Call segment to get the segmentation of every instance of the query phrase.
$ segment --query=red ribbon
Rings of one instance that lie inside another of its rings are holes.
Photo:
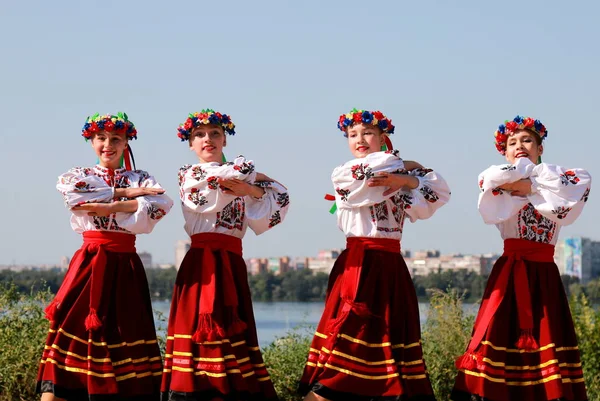
[[[54,299],[46,309],[46,317],[51,321],[55,320],[55,315],[66,295],[70,290],[81,266],[89,255],[93,255],[89,262],[91,267],[90,288],[89,313],[85,320],[86,330],[97,330],[102,324],[97,312],[101,310],[103,293],[108,292],[105,287],[113,281],[105,279],[105,275],[107,264],[107,258],[106,251],[122,253],[135,253],[135,235],[117,232],[99,231],[87,231],[82,234],[84,241],[80,250],[72,261],[61,286]]]
[[[385,135],[385,143],[387,150],[388,151],[389,151],[393,150],[393,146],[391,141],[388,135]]]
[[[125,167],[127,171],[131,171],[132,170],[129,148],[129,146],[126,146],[124,150],[124,159]]]
[[[363,303],[356,302],[356,298],[358,290],[365,252],[367,250],[375,250],[400,254],[400,244],[399,240],[395,239],[364,237],[347,237],[347,244],[348,254],[345,263],[340,294],[341,298],[344,303],[338,317],[330,321],[328,327],[334,339],[351,311],[359,316],[364,317],[373,316],[367,305]]]
[[[470,369],[475,368],[478,357],[475,352],[487,331],[492,318],[498,309],[507,292],[511,274],[513,275],[513,282],[518,312],[519,327],[521,331],[520,337],[516,344],[517,348],[524,349],[537,349],[538,345],[531,332],[534,327],[530,292],[526,265],[524,261],[542,262],[553,263],[554,245],[519,239],[506,239],[504,243],[504,252],[502,256],[506,258],[505,262],[491,292],[490,297],[483,300],[482,304],[475,322],[475,330],[467,348],[466,353],[457,360],[456,364],[459,369],[463,368]]]
[[[246,329],[246,325],[239,317],[237,311],[239,303],[229,256],[229,252],[242,256],[242,242],[240,238],[224,234],[212,233],[199,233],[191,236],[191,247],[203,249],[201,284],[202,285],[199,303],[199,317],[196,331],[193,337],[194,342],[212,341],[242,332]],[[213,319],[214,305],[216,298],[216,261],[214,251],[219,251],[222,262],[222,281],[219,286],[224,298],[224,303],[229,313],[230,326],[227,332]]]

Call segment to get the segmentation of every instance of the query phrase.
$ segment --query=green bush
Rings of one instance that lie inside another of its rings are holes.
[[[587,297],[583,294],[572,296],[570,304],[572,313],[580,351],[585,382],[587,387],[588,400],[600,400],[600,310],[595,310],[590,304]]]
[[[33,400],[39,398],[35,393],[36,378],[49,323],[44,317],[43,305],[47,304],[53,295],[49,290],[26,294],[20,293],[14,284],[0,286],[0,401]]]
[[[445,292],[438,290],[430,290],[430,305],[426,322],[423,328],[422,336],[424,356],[434,393],[439,401],[449,400],[457,373],[454,363],[455,359],[463,353],[470,338],[474,320],[472,314],[465,313],[463,307],[463,300],[464,296],[459,294],[456,290],[449,290]]]
[[[314,331],[314,328],[300,327],[292,331],[288,332],[286,336],[277,339],[263,350],[263,357],[277,393],[281,401],[297,401],[302,400],[302,397],[296,393],[297,386],[305,365]]]

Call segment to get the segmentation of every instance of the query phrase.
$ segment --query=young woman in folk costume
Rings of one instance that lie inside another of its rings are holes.
[[[249,226],[258,235],[282,222],[290,205],[286,188],[255,171],[254,163],[240,156],[231,162],[225,162],[223,152],[227,142],[226,134],[234,135],[235,127],[229,116],[212,110],[204,110],[190,115],[178,130],[178,135],[198,157],[200,163],[182,166],[179,173],[180,196],[185,222],[185,229],[191,238],[191,246],[182,263],[177,276],[170,312],[162,389],[164,400],[277,400],[276,394],[259,349],[245,262],[242,256],[242,239]]]
[[[577,342],[568,303],[558,269],[553,259],[554,249],[561,226],[572,224],[580,214],[587,199],[591,185],[591,176],[583,169],[568,169],[541,162],[542,142],[547,137],[547,130],[541,122],[528,117],[517,117],[500,125],[495,133],[496,147],[509,163],[490,167],[479,175],[479,210],[486,224],[496,224],[504,241],[504,253],[494,266],[489,279],[466,353],[456,361],[459,372],[452,396],[452,400],[493,400],[497,401],[530,400],[572,400],[583,401],[587,399]]]
[[[83,234],[83,245],[74,255],[58,293],[46,310],[51,323],[38,375],[37,391],[42,394],[42,400],[158,400],[160,395],[161,356],[157,342],[148,286],[143,265],[135,249],[136,234],[150,233],[156,224],[172,208],[172,201],[152,176],[145,171],[131,170],[129,140],[137,138],[137,130],[124,112],[117,115],[95,115],[87,119],[82,131],[85,139],[90,141],[99,161],[94,167],[75,167],[59,177],[57,187],[71,213],[71,225],[74,231]]]
[[[450,190],[440,175],[411,161],[402,161],[397,150],[392,150],[388,135],[395,131],[391,121],[378,111],[353,110],[339,118],[338,127],[348,139],[348,144],[354,159],[336,168],[332,175],[337,211],[338,225],[347,237],[347,248],[338,258],[331,272],[324,311],[312,343],[300,385],[300,392],[309,400],[435,400],[422,355],[418,302],[409,272],[400,252],[400,242],[406,216],[413,222],[431,217],[435,211],[450,200]]]

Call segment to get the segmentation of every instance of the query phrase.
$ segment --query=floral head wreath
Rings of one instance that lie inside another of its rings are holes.
[[[523,117],[518,115],[511,121],[506,120],[506,121],[498,127],[494,134],[495,138],[495,145],[498,151],[504,156],[506,152],[506,145],[509,135],[519,130],[527,130],[536,133],[540,138],[540,140],[544,140],[548,136],[548,132],[545,126],[541,122],[530,117]]]
[[[211,109],[203,109],[202,111],[189,114],[185,122],[178,127],[178,133],[177,135],[183,142],[189,139],[192,129],[201,125],[206,125],[211,124],[221,126],[226,133],[231,135],[235,135],[235,124],[233,123],[228,115],[217,112]]]
[[[344,114],[340,116],[337,125],[340,130],[344,132],[344,136],[347,136],[347,128],[356,123],[363,123],[372,125],[380,128],[384,134],[393,134],[395,129],[391,119],[387,118],[384,114],[379,111],[372,111],[352,109],[349,113]]]
[[[90,117],[87,117],[86,121],[82,129],[82,136],[87,140],[91,139],[93,134],[94,133],[102,131],[110,132],[125,133],[128,139],[137,139],[137,131],[132,121],[129,121],[126,113],[118,112],[117,115],[105,114],[107,115],[100,115],[97,113]]]

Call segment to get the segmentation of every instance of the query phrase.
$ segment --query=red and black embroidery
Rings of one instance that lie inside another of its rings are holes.
[[[166,214],[165,210],[164,210],[153,205],[150,205],[148,209],[148,213],[150,218],[153,220],[159,220],[165,216]]]
[[[118,175],[120,176],[115,176],[114,181],[114,188],[129,188],[131,185],[129,177],[122,175]],[[142,181],[140,179],[140,185]]]
[[[122,231],[127,231],[119,226],[114,217],[114,213],[110,216],[92,216],[93,223],[96,229],[99,230]]]
[[[406,213],[405,214],[405,209],[409,209],[412,202],[412,196],[405,194],[397,193],[390,198],[393,205],[391,211],[395,221],[398,225],[401,232],[403,226]]]
[[[134,170],[133,172],[139,175],[138,180],[138,185],[141,187],[144,182],[150,177],[150,174],[147,172],[143,170]]]
[[[185,180],[185,175],[187,172],[191,167],[190,163],[181,167],[180,168],[178,174],[178,182],[180,187],[184,182]]]
[[[212,176],[207,178],[208,188],[214,190],[215,190],[219,187],[218,180],[217,182],[218,178],[216,176]]]
[[[572,209],[573,208],[561,206],[556,209],[552,210],[552,213],[555,214],[558,219],[564,219]]]
[[[533,241],[545,243],[550,243],[554,237],[557,225],[551,220],[545,217],[538,212],[530,202],[520,210],[518,214],[518,226],[520,238]]]
[[[72,172],[76,175],[80,175],[87,176],[93,175],[93,169],[88,167],[76,167],[69,170]]]
[[[351,170],[353,179],[358,180],[363,180],[368,179],[374,176],[374,174],[368,164],[364,164],[360,163],[362,164],[355,165],[351,167]]]
[[[588,201],[589,194],[590,192],[590,188],[586,188],[586,189],[581,199],[581,201],[586,202]]]
[[[505,193],[505,190],[499,187],[492,189],[492,193],[494,197],[495,196],[501,195]]]
[[[382,221],[387,221],[389,217],[388,209],[387,208],[386,201],[381,202],[369,207],[371,215],[372,221],[374,223]]]
[[[508,164],[509,165],[505,165],[501,167],[501,170],[504,171],[511,171],[516,170],[516,166]]]
[[[426,168],[416,168],[411,171],[413,176],[418,177],[423,177],[434,170]]]
[[[425,185],[426,186],[422,186],[419,190],[424,197],[427,202],[433,203],[437,202],[439,200],[439,196],[429,187]]]
[[[188,196],[188,200],[192,202],[194,204],[198,206],[202,206],[208,203],[208,202],[205,196],[201,194],[200,190],[196,188],[191,188],[191,192]]]
[[[223,227],[229,229],[235,229],[242,230],[245,217],[245,203],[243,199],[238,197],[231,202],[226,206],[225,206],[221,212],[217,212],[215,227]]]
[[[568,184],[573,184],[573,185],[577,184],[580,180],[579,178],[573,170],[567,170],[562,174],[560,175],[561,183],[566,186],[570,185]]]
[[[197,165],[191,168],[191,178],[195,179],[196,181],[200,181],[206,178],[207,172],[200,166]]]
[[[272,181],[258,181],[254,183],[254,185],[264,189],[272,187],[272,186],[274,182]]]
[[[111,218],[107,216],[92,216],[94,225],[97,230],[108,230],[109,228]]]
[[[253,172],[255,168],[253,164],[245,160],[242,164],[238,165],[234,165],[233,169],[238,171],[243,174],[249,174]]]
[[[269,226],[270,228],[273,227],[278,224],[282,222],[280,211],[278,210],[270,217],[269,222]]]
[[[289,197],[288,193],[280,193],[278,194],[277,195],[277,204],[282,208],[287,206],[288,204],[289,206]]]
[[[481,179],[478,184],[479,185],[479,189],[483,192],[484,191],[483,187],[484,181],[485,180]]]
[[[397,149],[391,149],[393,150],[389,150],[385,151],[386,154],[390,154],[396,157],[400,158],[400,151]]]
[[[399,203],[400,200],[403,204],[403,209],[410,209],[413,202],[413,196],[409,193],[404,192],[400,192],[398,193],[392,197],[392,201],[397,198]]]
[[[74,191],[77,192],[88,192],[91,188],[89,184],[83,181],[78,181],[74,186]]]
[[[336,191],[340,196],[342,201],[347,201],[348,199],[348,195],[350,194],[350,190],[342,189],[338,187],[337,189],[336,187]]]

